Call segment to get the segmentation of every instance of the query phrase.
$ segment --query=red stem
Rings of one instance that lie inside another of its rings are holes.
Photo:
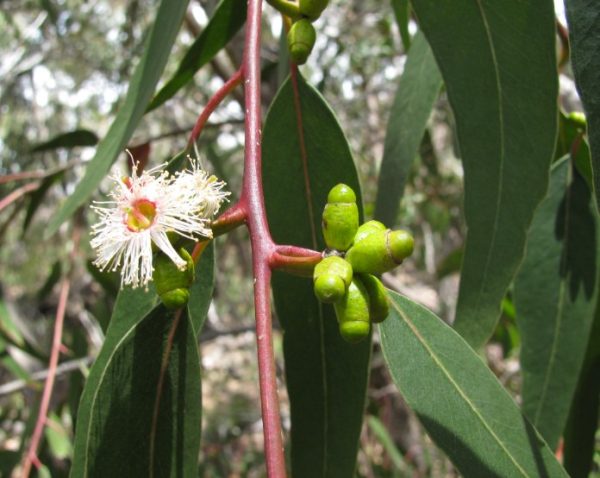
[[[269,264],[274,246],[267,223],[262,184],[261,137],[261,98],[260,49],[262,0],[248,0],[245,46],[243,65],[245,97],[245,159],[243,185],[240,205],[246,212],[253,257],[255,314],[256,318],[257,348],[265,456],[268,477],[273,478],[284,478],[286,474],[276,377],[276,373],[272,337],[272,322],[270,302],[270,286],[271,270]]]
[[[22,477],[27,478],[30,473],[32,464],[40,465],[37,455],[37,451],[47,419],[48,410],[55,380],[60,351],[62,346],[62,335],[64,320],[70,287],[70,278],[67,274],[63,279],[61,286],[55,321],[53,339],[48,368],[48,373],[44,387],[37,419],[30,443],[24,459],[22,470]],[[73,232],[73,247],[70,257],[72,263],[74,261],[79,240],[79,229],[76,225]]]
[[[187,147],[189,149],[192,147],[212,113],[228,94],[239,85],[242,79],[243,75],[242,69],[240,67],[233,75],[211,98],[199,116],[190,136]]]

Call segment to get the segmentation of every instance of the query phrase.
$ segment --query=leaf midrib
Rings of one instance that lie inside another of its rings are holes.
[[[515,459],[506,447],[503,441],[497,436],[474,404],[454,379],[448,370],[434,352],[407,315],[403,311],[392,299],[391,303],[393,307],[408,326],[412,332],[434,362],[437,365],[449,382],[455,389],[481,423],[484,428],[492,437],[497,443],[518,471],[524,476],[529,477],[527,473]],[[387,357],[386,348],[384,348],[384,353]],[[382,328],[383,335],[386,335]]]
[[[502,86],[499,73],[499,67],[496,55],[495,48],[490,28],[488,23],[486,14],[481,0],[477,0],[477,5],[480,12],[494,68],[498,101],[499,131],[500,138],[499,167],[500,178],[494,212],[494,223],[492,229],[492,237],[490,242],[490,246],[487,251],[482,280],[480,281],[474,313],[478,315],[481,305],[481,301],[483,294],[483,290],[486,283],[493,251],[495,247],[499,221],[499,213],[502,200],[504,180],[505,152],[504,113],[502,99]]]

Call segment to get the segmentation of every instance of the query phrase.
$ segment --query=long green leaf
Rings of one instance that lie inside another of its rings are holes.
[[[341,340],[333,308],[321,305],[314,296],[311,280],[278,273],[273,276],[273,290],[277,313],[284,332],[284,347],[286,378],[291,407],[291,459],[293,476],[314,478],[353,476],[365,402],[370,352],[369,340],[354,346]],[[360,189],[349,146],[331,110],[319,93],[300,78],[298,83],[304,136],[306,146],[308,175],[305,179],[299,140],[292,84],[289,79],[283,84],[268,113],[263,136],[264,189],[269,223],[275,240],[283,244],[293,244],[323,250],[324,246],[320,231],[321,214],[330,188],[340,182],[350,185],[360,198]]]
[[[587,478],[592,468],[594,455],[596,447],[596,434],[600,417],[600,369],[600,302],[597,307],[593,326],[585,357],[564,435],[564,466],[572,478]]]
[[[222,0],[216,8],[210,22],[190,47],[186,53],[172,78],[165,84],[155,96],[148,107],[147,112],[157,108],[169,99],[193,78],[194,74],[214,57],[218,51],[224,47],[244,24],[246,17],[246,0]]]
[[[500,2],[493,0],[414,0],[412,4],[440,68],[455,116],[465,179],[465,212],[468,234],[463,264],[455,327],[472,346],[481,347],[491,335],[499,317],[500,304],[522,258],[527,231],[536,207],[543,197],[547,188],[549,166],[554,149],[557,126],[557,83],[555,49],[555,24],[553,4],[550,0],[508,0]]]
[[[569,36],[571,52],[571,59],[577,88],[580,95],[586,112],[588,127],[588,134],[592,157],[592,167],[596,204],[600,209],[600,91],[598,87],[600,80],[600,2],[588,0],[565,0],[566,10],[569,29]]]
[[[391,292],[392,314],[380,327],[383,353],[395,383],[411,408],[415,411],[431,437],[448,456],[465,477],[567,477],[549,448],[533,427],[520,412],[513,400],[478,356],[459,335],[431,312],[406,298]]]
[[[212,292],[213,266],[212,248],[208,248],[197,267],[196,280],[192,287],[188,313],[184,312],[176,326],[174,313],[157,304],[156,295],[151,287],[149,291],[126,289],[120,292],[103,347],[91,370],[80,402],[77,421],[74,458],[71,475],[75,477],[100,476],[196,476],[200,440],[201,403],[200,362],[197,343],[202,311],[207,310]],[[163,359],[168,352],[162,387],[159,387]],[[167,346],[172,339],[172,348]]]
[[[47,233],[52,235],[63,222],[73,214],[91,195],[109,170],[117,156],[127,144],[144,113],[161,74],[164,69],[187,7],[188,0],[162,0],[156,14],[156,19],[148,36],[143,55],[135,70],[125,99],[105,138],[99,143],[95,156],[87,167],[83,178],[59,210],[50,220]]]
[[[383,156],[378,182],[378,188],[375,209],[375,218],[390,226],[395,223],[400,201],[410,169],[419,147],[432,109],[442,85],[442,79],[434,58],[426,39],[422,33],[417,33],[408,56],[404,72],[400,80],[388,123]]]
[[[515,281],[514,299],[522,342],[521,351],[523,411],[552,448],[556,447],[564,428],[584,357],[595,308],[598,287],[597,283],[598,241],[592,195],[585,181],[573,168],[569,160],[561,160],[552,170],[549,193],[536,212],[528,238],[526,256]]]

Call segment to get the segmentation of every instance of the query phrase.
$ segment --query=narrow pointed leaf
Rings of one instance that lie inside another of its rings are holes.
[[[60,134],[49,140],[34,146],[31,150],[31,152],[40,152],[63,148],[71,148],[79,146],[93,146],[97,144],[98,138],[94,132],[84,129],[76,130]]]
[[[412,42],[409,30],[410,13],[411,9],[409,0],[391,0],[392,6],[402,41],[405,51],[409,50]]]
[[[442,85],[442,79],[433,55],[425,37],[422,33],[417,33],[408,56],[404,72],[400,80],[388,122],[383,157],[378,182],[378,188],[375,209],[375,218],[390,226],[395,224],[399,205],[410,170],[424,134],[429,117]]]
[[[321,305],[315,298],[311,280],[276,272],[273,278],[273,290],[278,318],[284,331],[284,349],[286,378],[291,408],[291,463],[293,476],[317,478],[322,477],[353,476],[365,402],[370,350],[370,340],[351,346],[341,338],[332,305]],[[320,230],[321,215],[330,188],[341,181],[352,187],[360,200],[360,189],[349,146],[330,108],[316,90],[299,78],[299,92],[303,131],[306,145],[308,174],[305,178],[299,140],[292,82],[288,79],[282,86],[269,111],[264,129],[263,146],[263,177],[269,224],[275,240],[283,244],[293,244],[322,250],[324,246]],[[310,194],[306,188],[305,179],[310,187]]]
[[[600,91],[598,87],[600,83],[600,3],[592,0],[565,0],[570,42],[571,59],[577,88],[581,98],[587,117],[589,142],[592,156],[592,166],[594,187],[597,207],[600,207]]]
[[[91,195],[109,170],[117,156],[124,148],[131,137],[144,113],[167,61],[188,4],[188,0],[162,0],[158,8],[155,21],[148,36],[143,55],[135,70],[124,101],[105,138],[99,143],[95,156],[87,167],[83,178],[56,214],[52,217],[46,234],[53,234],[63,222],[71,216]]]
[[[595,308],[598,287],[597,282],[598,240],[592,195],[584,179],[572,167],[569,159],[563,159],[553,168],[548,195],[536,212],[528,238],[527,254],[516,278],[514,288],[514,299],[522,342],[521,353],[523,411],[552,448],[556,448],[566,422],[584,357]]]
[[[197,344],[199,328],[203,319],[199,314],[208,307],[212,293],[213,269],[212,248],[208,248],[199,263],[189,305],[189,314],[183,311],[177,324],[174,311],[169,311],[157,303],[157,297],[152,287],[149,291],[128,289],[120,291],[103,347],[90,372],[79,406],[76,431],[74,457],[71,473],[72,477],[95,476],[196,476],[200,443],[201,406],[200,361]],[[161,386],[161,370],[164,356],[167,360]]]
[[[468,233],[462,272],[455,327],[473,347],[481,347],[492,334],[500,314],[500,304],[522,258],[527,231],[535,209],[547,189],[549,165],[554,151],[557,123],[557,84],[555,46],[555,23],[553,3],[548,0],[517,1],[467,0],[413,0],[413,8],[440,67],[454,113],[465,178],[465,211]]]
[[[215,9],[214,13],[206,27],[190,47],[181,61],[174,75],[159,91],[152,100],[146,111],[150,111],[160,106],[169,99],[192,79],[196,72],[212,59],[231,39],[246,21],[246,0],[222,0]]]
[[[383,353],[395,383],[411,408],[415,411],[431,437],[457,467],[466,478],[494,477],[563,477],[567,476],[549,448],[533,427],[521,413],[512,399],[479,357],[457,333],[427,309],[391,291],[392,313],[380,326]]]

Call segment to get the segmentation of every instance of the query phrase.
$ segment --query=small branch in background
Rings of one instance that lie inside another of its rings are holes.
[[[47,379],[50,370],[48,369],[32,373],[29,380],[20,379],[0,385],[0,396],[4,396],[30,388],[35,387],[32,382],[39,382]],[[89,366],[95,359],[95,357],[85,357],[64,362],[58,365],[56,368],[55,376],[57,377],[79,370],[83,367]]]
[[[73,161],[68,161],[65,165],[48,170],[44,170],[24,171],[17,173],[0,176],[0,184],[29,179],[43,179],[65,170],[69,169],[82,163],[80,160],[75,160]]]
[[[55,320],[54,331],[47,376],[45,383],[37,419],[28,449],[24,458],[21,477],[28,478],[33,464],[39,467],[39,460],[37,456],[37,452],[44,428],[46,423],[50,401],[57,372],[58,361],[62,342],[63,327],[71,281],[70,272],[62,280]],[[70,255],[71,268],[74,263],[78,249],[80,235],[80,228],[75,223],[72,236],[72,249]]]
[[[210,64],[217,75],[225,82],[231,77],[231,68],[219,59],[219,53],[210,62]],[[195,19],[191,10],[188,10],[185,17],[185,25],[192,35],[193,37],[197,37],[202,33],[202,28]],[[243,95],[240,91],[234,90],[232,93],[233,98],[237,101],[243,110],[244,105],[244,99]],[[204,5],[200,2],[197,3],[204,9]],[[210,18],[210,12],[205,12]]]
[[[208,120],[212,113],[228,94],[236,88],[241,82],[243,75],[242,69],[240,67],[234,74],[211,98],[199,116],[188,141],[188,150],[192,147]]]
[[[159,134],[155,136],[148,137],[144,142],[149,143],[182,135],[187,134],[193,129],[194,125],[191,125],[183,128],[179,128]],[[239,118],[223,121],[211,123],[207,123],[204,125],[204,129],[215,128],[221,128],[219,127],[235,124],[242,124],[244,120]],[[130,147],[134,148],[144,143],[140,143]],[[0,183],[2,179],[0,176]]]
[[[209,342],[217,338],[225,336],[231,336],[243,334],[248,332],[252,332],[256,329],[254,325],[247,326],[243,326],[236,328],[225,330],[217,330],[213,329],[204,331],[200,336],[199,341],[200,343],[204,343]]]
[[[31,182],[20,187],[16,189],[6,196],[0,201],[0,212],[8,206],[23,196],[39,188],[41,183],[39,182]]]

